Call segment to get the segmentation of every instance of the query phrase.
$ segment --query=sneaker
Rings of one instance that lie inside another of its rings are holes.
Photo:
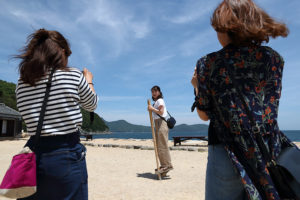
[[[170,171],[171,170],[173,170],[173,167],[171,166],[167,166],[169,167],[160,167],[159,172],[162,173],[166,173]]]

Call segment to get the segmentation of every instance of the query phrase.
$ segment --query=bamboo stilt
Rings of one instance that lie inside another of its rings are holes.
[[[154,146],[155,154],[156,161],[157,167],[157,171],[159,170],[159,166],[158,153],[156,141],[156,137],[154,127],[152,113],[153,112],[149,111],[150,122],[151,124],[152,134]],[[161,181],[161,174],[159,173],[157,173],[159,181],[160,179]],[[151,102],[148,98],[148,105],[151,105]]]

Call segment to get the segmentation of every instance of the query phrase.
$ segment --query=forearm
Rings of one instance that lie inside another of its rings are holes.
[[[164,113],[163,109],[159,110],[157,109],[153,109],[153,112],[157,113],[155,114],[163,115],[163,111]]]
[[[94,84],[92,83],[88,83],[90,89],[95,93],[94,86]]]

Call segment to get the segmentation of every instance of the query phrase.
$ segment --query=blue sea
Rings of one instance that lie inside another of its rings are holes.
[[[103,134],[95,135],[92,137],[97,138],[110,138],[129,139],[152,139],[152,133],[150,132],[140,132],[142,133],[136,132],[114,132],[110,134]],[[172,140],[172,137],[175,136],[207,136],[207,132],[187,132],[189,133],[183,132],[174,132],[170,131],[169,135],[169,139]],[[300,130],[286,130],[288,131],[283,131],[291,141],[300,142]]]

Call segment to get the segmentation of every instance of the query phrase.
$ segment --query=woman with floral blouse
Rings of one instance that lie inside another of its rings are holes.
[[[206,180],[206,199],[228,199],[232,200],[239,199],[280,199],[278,192],[275,187],[266,167],[266,163],[261,154],[252,130],[252,127],[241,99],[236,92],[240,90],[261,131],[264,140],[271,153],[272,158],[276,159],[283,149],[293,145],[285,135],[280,131],[277,121],[278,109],[282,86],[282,74],[284,62],[280,54],[269,47],[260,45],[264,42],[268,43],[270,37],[275,38],[279,36],[286,37],[289,31],[285,24],[276,21],[260,8],[251,0],[225,0],[216,8],[210,22],[217,33],[219,41],[223,48],[216,52],[211,53],[198,60],[193,78],[191,82],[195,89],[196,98],[192,110],[196,107],[199,117],[204,121],[210,120],[209,137],[209,147]],[[294,186],[299,187],[295,191],[300,190],[300,184],[294,181]],[[239,90],[234,88],[239,86]]]

